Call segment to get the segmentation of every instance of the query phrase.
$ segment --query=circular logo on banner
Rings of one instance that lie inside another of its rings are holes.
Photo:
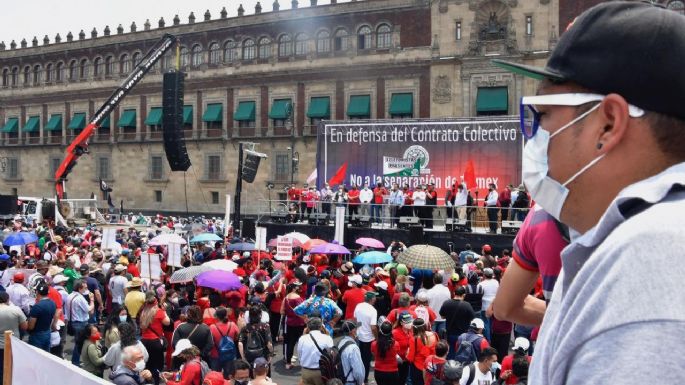
[[[405,159],[410,159],[412,160],[421,159],[420,165],[422,169],[427,168],[430,160],[429,154],[427,150],[423,147],[419,145],[413,145],[405,150],[403,157]]]

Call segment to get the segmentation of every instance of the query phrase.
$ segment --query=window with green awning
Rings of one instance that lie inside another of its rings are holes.
[[[330,97],[312,97],[309,105],[307,113],[307,117],[311,118],[320,119],[330,119]]]
[[[9,118],[3,127],[1,131],[5,133],[9,133],[18,132],[19,121],[18,118]]]
[[[118,123],[118,127],[130,127],[135,128],[136,126],[136,110],[132,109],[130,110],[124,110],[124,111],[120,118]]]
[[[413,93],[393,93],[391,99],[389,110],[389,114],[392,116],[413,116]]]
[[[238,107],[234,115],[234,120],[239,121],[254,121],[255,117],[256,103],[253,101],[242,101],[238,103]]]
[[[45,131],[61,131],[62,129],[62,115],[60,114],[52,114],[50,118],[45,127]]]
[[[30,117],[26,124],[22,129],[23,132],[38,132],[40,128],[40,116],[34,116]]]
[[[366,118],[370,117],[370,95],[352,95],[350,99],[347,111],[347,116],[352,117]]]
[[[105,128],[109,129],[111,124],[110,115],[107,115],[102,121],[102,122],[99,127],[101,128]]]
[[[71,130],[81,130],[86,127],[85,126],[85,122],[86,114],[84,113],[75,113],[72,118],[67,128]]]
[[[144,124],[150,126],[157,126],[162,124],[162,108],[160,107],[154,107],[152,108],[151,108],[145,121]]]
[[[271,109],[269,113],[269,118],[282,120],[287,119],[292,110],[292,104],[291,99],[277,99],[279,100],[274,100]]]
[[[222,122],[223,118],[223,108],[222,104],[219,103],[215,104],[208,104],[206,109],[201,119],[205,122]]]
[[[183,124],[192,125],[193,123],[193,106],[191,105],[187,105],[183,107]]]
[[[508,114],[508,91],[507,87],[482,87],[478,89],[476,104],[476,112],[481,115],[504,115]]]

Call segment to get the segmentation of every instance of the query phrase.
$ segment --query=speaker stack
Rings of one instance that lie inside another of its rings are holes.
[[[163,118],[162,122],[163,130],[164,147],[166,155],[171,171],[187,171],[191,164],[185,144],[183,132],[184,79],[185,74],[179,71],[165,73],[163,77]]]

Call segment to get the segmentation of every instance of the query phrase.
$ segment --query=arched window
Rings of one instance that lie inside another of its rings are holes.
[[[263,37],[259,39],[259,58],[262,59],[269,58],[271,55],[271,42],[270,38],[266,37]]]
[[[203,58],[202,47],[199,45],[194,45],[191,50],[191,65],[194,67],[198,67],[203,64]]]
[[[31,67],[29,66],[25,66],[23,72],[23,82],[24,86],[28,86],[30,84],[31,78]]]
[[[316,47],[318,53],[325,53],[330,52],[330,35],[328,31],[320,31],[317,35],[317,43]]]
[[[368,26],[363,26],[359,28],[357,35],[358,35],[358,42],[357,49],[362,50],[366,49],[370,49],[372,45],[372,29]]]
[[[392,38],[390,26],[386,24],[382,24],[377,28],[377,32],[376,43],[377,48],[390,48],[392,43]]]
[[[189,52],[187,47],[182,47],[180,51],[180,56],[181,64],[180,62],[181,67],[186,67],[188,66],[190,62],[189,61],[190,57]]]
[[[12,74],[11,83],[12,86],[17,86],[18,84],[19,71],[18,67],[14,67],[12,70]]]
[[[139,52],[135,52],[132,57],[132,66],[134,67],[140,64],[141,60],[141,53]]]
[[[209,49],[209,58],[210,64],[214,64],[215,65],[220,63],[221,56],[221,52],[219,44],[215,42],[214,42],[210,44]]]
[[[281,57],[288,57],[292,55],[292,39],[290,35],[285,34],[281,36],[280,35],[278,42],[278,56]]]
[[[335,33],[334,40],[334,50],[337,51],[346,51],[348,48],[348,43],[349,35],[347,31],[347,30],[340,28],[342,29],[338,29]]]
[[[45,79],[47,83],[52,82],[53,78],[53,73],[52,75],[53,69],[53,65],[52,63],[48,63],[46,67],[45,74]]]
[[[93,68],[93,76],[96,77],[100,76],[102,73],[102,58],[100,57],[98,57],[94,59]]]
[[[131,68],[131,62],[128,54],[122,54],[120,58],[120,71],[122,74],[126,74],[130,72]]]
[[[72,60],[69,65],[69,81],[74,81],[78,79],[78,69],[77,62],[76,60]]]
[[[41,65],[35,65],[33,71],[33,84],[36,85],[40,85],[42,82],[42,72]]]
[[[674,1],[669,2],[667,7],[671,10],[681,14],[685,14],[685,2],[681,0],[674,0]]]
[[[302,56],[307,54],[308,50],[308,42],[309,38],[306,34],[302,33],[301,33],[297,35],[296,34],[295,45],[295,55]]]
[[[2,73],[2,86],[4,87],[8,87],[9,85],[9,70],[6,68],[5,68]]]
[[[250,39],[248,39],[243,42],[242,55],[242,59],[245,60],[251,60],[255,58],[256,50],[255,44],[254,40]]]
[[[89,75],[89,66],[88,61],[87,59],[83,59],[80,64],[80,75],[79,75],[81,80],[84,80],[88,79]]]
[[[64,64],[63,62],[59,62],[58,64],[57,62],[56,69],[55,79],[57,82],[61,82],[64,81]]]
[[[224,48],[223,59],[225,63],[231,63],[235,60],[237,55],[236,48],[236,44],[234,41],[230,40],[224,44]]]

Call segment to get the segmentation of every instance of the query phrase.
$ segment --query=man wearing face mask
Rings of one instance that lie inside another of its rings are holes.
[[[497,65],[541,80],[536,96],[522,98],[523,134],[528,138],[523,157],[523,180],[533,199],[550,214],[571,228],[571,244],[562,251],[562,268],[545,314],[529,376],[530,384],[603,383],[611,372],[611,382],[625,384],[664,383],[685,377],[685,368],[678,358],[685,354],[685,307],[685,291],[681,290],[685,266],[672,262],[680,258],[685,240],[681,219],[685,211],[685,110],[682,106],[685,82],[682,64],[685,60],[685,16],[647,3],[616,1],[595,6],[578,17],[561,37],[545,69],[498,61]],[[634,371],[643,364],[645,351],[670,352],[658,371]],[[651,255],[650,263],[644,265],[644,255]],[[669,274],[663,274],[663,266],[669,266]]]
[[[487,212],[488,221],[489,227],[489,233],[496,234],[498,226],[498,199],[499,195],[495,184],[490,184],[489,186],[488,193],[485,200],[485,204]]]
[[[90,316],[94,311],[95,306],[94,301],[94,295],[88,291],[85,281],[79,279],[75,281],[72,293],[68,296],[65,308],[65,317],[71,324],[75,336],[79,336],[86,326]],[[80,362],[81,346],[78,345],[77,338],[74,341],[74,347],[71,360],[74,365],[79,366]]]
[[[110,374],[110,380],[116,385],[142,385],[152,381],[152,375],[149,370],[144,370],[145,364],[143,353],[139,347],[135,346],[129,346],[124,349],[122,357],[122,364]]]

